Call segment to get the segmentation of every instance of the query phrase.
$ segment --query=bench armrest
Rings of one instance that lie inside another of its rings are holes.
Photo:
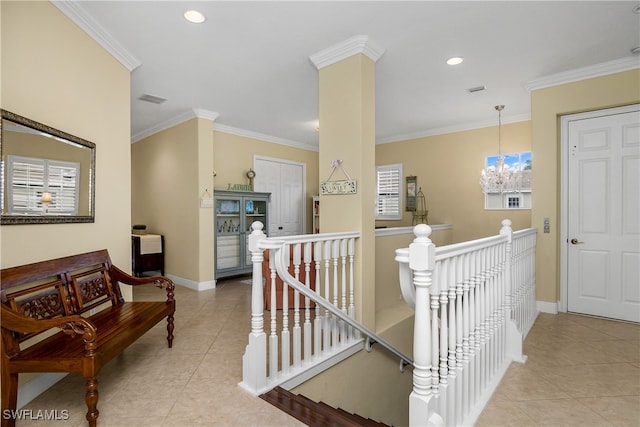
[[[174,301],[174,292],[175,286],[171,279],[164,276],[142,277],[135,277],[128,274],[112,264],[110,273],[113,280],[129,285],[138,285],[153,284],[158,287],[166,289],[167,295],[167,301]]]
[[[97,336],[95,327],[91,321],[79,315],[72,315],[49,319],[36,319],[22,315],[10,309],[4,305],[0,305],[1,313],[2,328],[19,333],[38,333],[56,327],[62,330],[64,333],[74,337],[78,335],[82,336],[85,343],[85,349],[88,351],[93,351],[96,345],[95,341]]]

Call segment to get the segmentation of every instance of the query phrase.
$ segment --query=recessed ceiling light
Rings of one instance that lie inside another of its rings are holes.
[[[630,50],[632,54],[640,54],[640,46],[633,48]]]
[[[190,22],[198,24],[203,23],[206,19],[204,15],[200,12],[195,10],[189,10],[185,12],[184,13],[184,18]]]
[[[640,4],[638,4],[632,9],[634,13],[639,14],[640,14]]]
[[[452,57],[448,59],[447,58],[446,63],[449,65],[457,65],[461,64],[464,60],[464,58],[462,57]]]

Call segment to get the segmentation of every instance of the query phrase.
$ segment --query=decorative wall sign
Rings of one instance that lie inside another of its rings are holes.
[[[326,181],[320,183],[320,195],[326,195],[357,194],[357,181],[353,180],[342,165],[342,160],[332,160],[330,164],[332,169],[330,174]],[[331,177],[339,166],[348,180],[342,180],[330,181]]]
[[[320,183],[321,194],[324,195],[349,194],[357,194],[357,182],[350,180],[344,180],[342,181],[329,181]]]
[[[415,211],[416,209],[417,182],[417,176],[406,176],[406,188],[405,207],[405,211]]]
[[[249,184],[233,184],[229,183],[228,186],[227,190],[236,191],[246,191],[251,192],[253,187]]]

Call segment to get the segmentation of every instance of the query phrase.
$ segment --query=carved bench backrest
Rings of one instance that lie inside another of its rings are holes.
[[[0,273],[1,302],[11,309],[25,316],[38,319],[46,319],[75,314],[79,315],[88,314],[94,309],[106,303],[118,304],[122,299],[118,283],[113,283],[110,276],[111,261],[106,249],[27,265],[2,269]],[[35,334],[19,334],[14,337],[21,342],[32,337]]]

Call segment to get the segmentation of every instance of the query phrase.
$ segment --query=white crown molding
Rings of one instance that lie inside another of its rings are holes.
[[[368,36],[362,35],[357,35],[337,44],[313,54],[309,58],[316,68],[319,69],[335,63],[352,56],[361,53],[365,55],[375,62],[382,56],[385,50],[370,40]]]
[[[421,138],[432,136],[452,133],[477,129],[488,127],[497,126],[496,120],[486,120],[470,123],[430,129],[424,131],[382,138],[376,140],[376,144],[383,144]],[[530,113],[503,117],[502,124],[506,124],[527,121],[531,119]]]
[[[131,137],[131,142],[132,144],[140,140],[167,129],[194,118],[201,118],[213,121],[215,121],[220,114],[211,111],[200,109],[193,109],[157,124],[143,131],[139,132]]]
[[[107,31],[80,6],[78,2],[55,0],[50,1],[55,6],[74,23],[83,30],[113,56],[131,72],[142,64],[137,58],[126,49]]]
[[[311,145],[296,141],[281,138],[256,132],[237,128],[231,126],[220,124],[215,124],[214,131],[245,137],[287,146],[318,152],[320,148]]]
[[[525,89],[531,91],[574,82],[630,70],[640,68],[640,57],[634,56],[610,61],[555,74],[533,80],[525,84]]]

